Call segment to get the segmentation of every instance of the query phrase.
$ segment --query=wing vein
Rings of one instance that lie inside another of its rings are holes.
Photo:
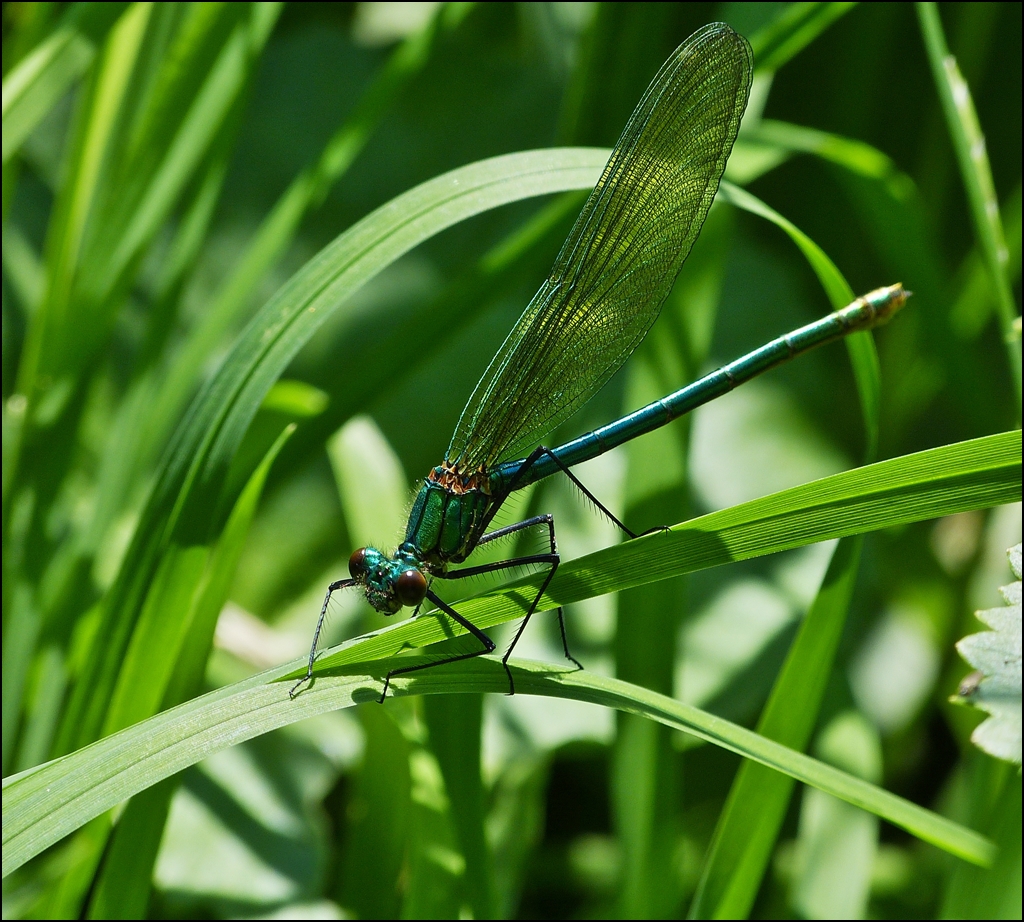
[[[753,58],[747,41],[724,24],[714,23],[700,30],[680,45],[658,72],[633,113],[549,274],[482,376],[464,410],[445,458],[462,471],[484,469],[526,454],[548,433],[586,403],[628,358],[654,322],[706,218],[733,145],[749,93]]]

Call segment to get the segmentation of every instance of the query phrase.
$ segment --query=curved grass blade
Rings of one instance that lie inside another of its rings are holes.
[[[124,3],[90,3],[80,2],[70,7],[51,34],[39,44],[7,74],[3,81],[2,100],[2,160],[5,165],[28,136],[79,77],[83,75],[94,60],[96,52],[106,33],[128,5]]]
[[[785,816],[793,787],[793,779],[749,760],[741,765],[718,821],[687,918],[747,918],[754,902]],[[759,719],[756,732],[798,751],[805,750],[816,722],[843,631],[856,580],[863,543],[862,535],[844,538],[836,548],[817,595],[794,640]]]
[[[726,175],[743,186],[788,159],[790,155],[800,153],[811,154],[853,173],[879,183],[894,200],[902,202],[914,195],[916,190],[913,180],[887,155],[875,147],[862,141],[792,123],[763,118],[753,129],[745,131],[737,143],[737,151],[752,147],[758,149],[759,159],[763,160],[771,154],[767,167],[760,167],[734,175],[730,167]]]
[[[844,472],[681,523],[664,532],[629,541],[562,564],[538,604],[537,611],[679,575],[823,541],[948,515],[957,512],[1019,501],[1021,488],[1021,431],[1015,430],[903,456]],[[345,644],[320,660],[316,672],[395,655],[461,634],[463,630],[429,614],[422,615]],[[517,580],[490,594],[460,602],[459,611],[483,629],[523,616],[544,574]]]
[[[769,220],[785,232],[799,248],[821,283],[834,309],[838,309],[854,300],[852,289],[833,262],[815,242],[787,219],[751,194],[731,183],[723,182],[721,188],[723,199],[738,207]],[[850,358],[865,424],[866,436],[865,460],[872,461],[877,453],[880,384],[878,359],[873,339],[867,331],[843,337]]]
[[[588,401],[626,360],[652,326],[706,218],[737,134],[750,87],[752,60],[747,41],[722,23],[707,25],[682,44],[661,68],[633,113],[550,273],[487,368],[465,407],[445,459],[462,470],[492,469],[498,462],[526,455],[548,433]]]
[[[326,676],[295,700],[289,698],[284,666],[206,695],[96,743],[79,752],[3,781],[3,874],[7,874],[62,837],[128,797],[222,749],[305,718],[343,707],[376,701],[386,663],[376,668],[358,668],[348,674]],[[725,720],[641,687],[585,671],[567,672],[562,668],[527,661],[511,660],[519,693],[575,699],[644,716],[766,765],[875,814],[958,857],[984,866],[992,861],[992,843],[975,832],[864,781]],[[395,695],[504,692],[508,685],[499,659],[480,657],[453,667],[416,673],[394,681]]]
[[[754,900],[783,819],[792,788],[792,780],[753,762],[742,764],[717,825],[712,843],[690,911],[691,916],[746,917]],[[802,623],[756,727],[762,735],[802,752],[814,727],[846,619],[860,560],[861,536],[845,537],[835,550],[818,595]],[[841,307],[852,294],[849,284],[823,250],[790,222],[751,195],[730,185],[724,192],[732,202],[775,223],[797,244],[814,270],[834,306]],[[867,459],[872,461],[877,447],[880,384],[878,360],[873,338],[867,334],[845,340],[858,388],[865,426]]]
[[[791,3],[774,19],[751,36],[751,43],[757,62],[757,71],[776,71],[817,38],[824,30],[854,7],[855,3],[842,2],[838,3]]]
[[[145,698],[140,689],[152,694],[152,686],[163,700],[142,705],[144,714],[181,703],[199,692],[217,620],[226,599],[271,466],[297,426],[293,423],[286,426],[251,474],[216,544],[207,551],[206,567],[199,580],[173,588],[158,600],[165,608],[155,619],[179,624],[180,638],[154,636],[160,628],[152,628],[148,637],[140,633],[134,656],[130,656],[121,675],[121,687],[133,690],[135,698]],[[114,829],[98,876],[91,884],[88,918],[136,918],[145,914],[154,864],[167,814],[177,784],[176,780],[146,790],[146,796],[131,799]],[[186,619],[176,618],[171,606],[175,597],[185,597]],[[111,710],[111,721],[126,720],[129,705],[121,705],[121,715],[115,705]],[[166,648],[176,645],[183,651],[176,657],[167,657]],[[175,671],[164,681],[159,681],[159,674],[168,667]]]
[[[94,740],[100,732],[123,658],[164,551],[174,542],[184,546],[204,543],[215,524],[209,509],[230,507],[233,497],[221,495],[234,454],[264,396],[293,357],[318,329],[359,287],[412,247],[455,223],[499,205],[529,197],[592,186],[607,152],[580,149],[521,153],[490,159],[444,174],[405,193],[363,219],[313,258],[267,303],[241,335],[219,371],[197,397],[167,451],[150,498],[118,576],[103,603],[98,628],[105,641],[85,664],[69,703],[56,751],[68,752]]]
[[[638,584],[637,574],[659,578],[818,541],[841,534],[889,526],[1019,499],[1021,432],[1014,431],[875,464],[706,516],[663,534],[630,542],[566,564],[544,599],[544,607]],[[251,700],[236,714],[227,699],[268,682],[280,686],[305,670],[291,664],[158,715],[90,747],[88,753],[103,753],[96,766],[106,772],[118,758],[126,771],[140,761],[139,740],[131,736],[141,727],[164,728],[181,716],[191,741],[177,740],[179,764],[171,760],[139,786],[126,785],[125,776],[87,779],[64,764],[77,765],[80,754],[49,763],[41,787],[34,782],[41,768],[11,778],[17,789],[5,787],[4,824],[5,873],[102,811],[209,753],[211,745],[229,745],[290,720],[286,700],[273,699],[275,711],[256,716],[262,706]],[[423,616],[348,643],[319,665],[318,672],[393,656],[409,646],[420,646],[452,635],[451,629],[435,617]],[[464,611],[485,628],[520,615],[531,596],[512,587],[464,604]],[[296,702],[299,717],[314,713],[306,696],[318,702],[319,679]],[[636,566],[637,553],[649,561],[668,561],[654,573]],[[192,725],[198,707],[208,723]],[[650,555],[652,541],[662,542],[662,553]],[[362,686],[358,683],[348,688],[349,701]],[[265,719],[272,721],[253,730],[251,722]],[[373,684],[361,697],[380,694]],[[226,724],[215,730],[210,722]],[[64,813],[55,806],[62,800]]]

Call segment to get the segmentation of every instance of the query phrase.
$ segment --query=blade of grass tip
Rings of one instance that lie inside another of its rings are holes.
[[[1018,423],[1021,417],[1022,393],[1021,344],[1012,327],[1019,316],[1007,274],[1009,258],[985,142],[970,91],[958,68],[955,57],[949,53],[938,11],[934,3],[917,3],[916,8],[926,51],[968,199],[975,232],[988,270],[1017,400]]]
[[[32,131],[75,82],[85,73],[94,60],[98,46],[102,43],[107,32],[129,4],[123,3],[76,3],[68,8],[53,31],[19,62],[4,78],[2,92],[2,161],[5,166]]]
[[[81,751],[21,775],[3,779],[3,871],[5,875],[77,827],[134,794],[224,748],[316,714],[376,700],[388,663],[381,663],[368,675],[363,673],[323,676],[294,700],[289,697],[286,665],[198,698],[98,742]],[[578,700],[645,716],[771,767],[874,814],[954,855],[982,866],[992,862],[993,843],[973,831],[862,780],[709,713],[620,680],[528,661],[511,660],[518,692]],[[481,657],[452,666],[398,677],[391,683],[397,697],[422,694],[503,693],[508,687],[500,659]]]
[[[811,128],[777,120],[764,119],[745,136],[747,140],[780,146],[788,151],[812,154],[863,177],[880,182],[890,196],[901,203],[917,193],[912,179],[898,168],[894,161],[880,150],[864,142]]]
[[[245,487],[210,555],[204,572],[189,567],[173,567],[167,586],[155,585],[151,590],[172,624],[181,624],[178,635],[144,638],[135,644],[125,663],[124,673],[141,672],[146,678],[128,705],[137,709],[134,717],[140,716],[141,709],[152,709],[165,685],[161,707],[167,708],[199,692],[215,625],[227,594],[245,537],[271,464],[294,426],[289,426],[270,448]],[[170,801],[179,783],[173,777],[130,801],[118,820],[109,843],[103,828],[93,827],[81,840],[69,845],[68,861],[75,866],[60,890],[59,918],[82,916],[84,899],[93,901],[88,913],[97,918],[134,918],[146,908],[152,871]],[[174,616],[175,598],[185,599],[185,621]],[[113,719],[129,720],[123,706]],[[93,875],[102,854],[98,877]],[[185,555],[172,555],[172,561],[190,556]]]
[[[747,918],[757,895],[793,792],[794,779],[755,762],[745,761],[740,768],[718,820],[694,899],[689,910],[688,918]],[[836,548],[817,596],[792,645],[759,720],[757,733],[802,752],[811,738],[845,623],[856,578],[863,540],[860,536],[843,539]]]

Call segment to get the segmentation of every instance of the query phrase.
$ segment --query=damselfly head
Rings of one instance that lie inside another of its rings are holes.
[[[349,567],[351,575],[364,588],[367,599],[374,609],[386,615],[397,613],[403,606],[414,607],[423,602],[427,589],[427,579],[415,561],[402,552],[391,556],[371,547],[356,549],[350,558]]]

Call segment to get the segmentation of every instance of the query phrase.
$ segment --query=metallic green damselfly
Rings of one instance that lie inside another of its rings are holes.
[[[488,533],[492,519],[512,492],[561,471],[629,536],[637,537],[588,491],[569,468],[657,428],[807,350],[886,321],[908,297],[900,285],[877,289],[846,307],[778,339],[654,403],[556,448],[543,447],[541,440],[587,402],[628,358],[652,326],[707,216],[733,146],[750,91],[753,55],[747,41],[723,23],[705,26],[680,45],[658,72],[627,124],[550,273],[491,362],[467,403],[442,464],[428,474],[412,506],[404,541],[392,555],[371,547],[356,549],[349,562],[351,578],[331,583],[320,614],[305,675],[291,693],[312,677],[318,641],[332,592],[359,585],[374,608],[387,615],[430,601],[480,644],[473,650],[390,670],[383,686],[382,701],[393,676],[493,652],[494,641],[430,589],[432,579],[455,580],[532,564],[548,570],[503,659],[511,693],[515,686],[506,662],[559,565],[552,515],[541,515]],[[482,544],[533,527],[546,528],[549,552],[452,570]],[[561,608],[557,612],[565,657],[580,666],[569,652]]]

